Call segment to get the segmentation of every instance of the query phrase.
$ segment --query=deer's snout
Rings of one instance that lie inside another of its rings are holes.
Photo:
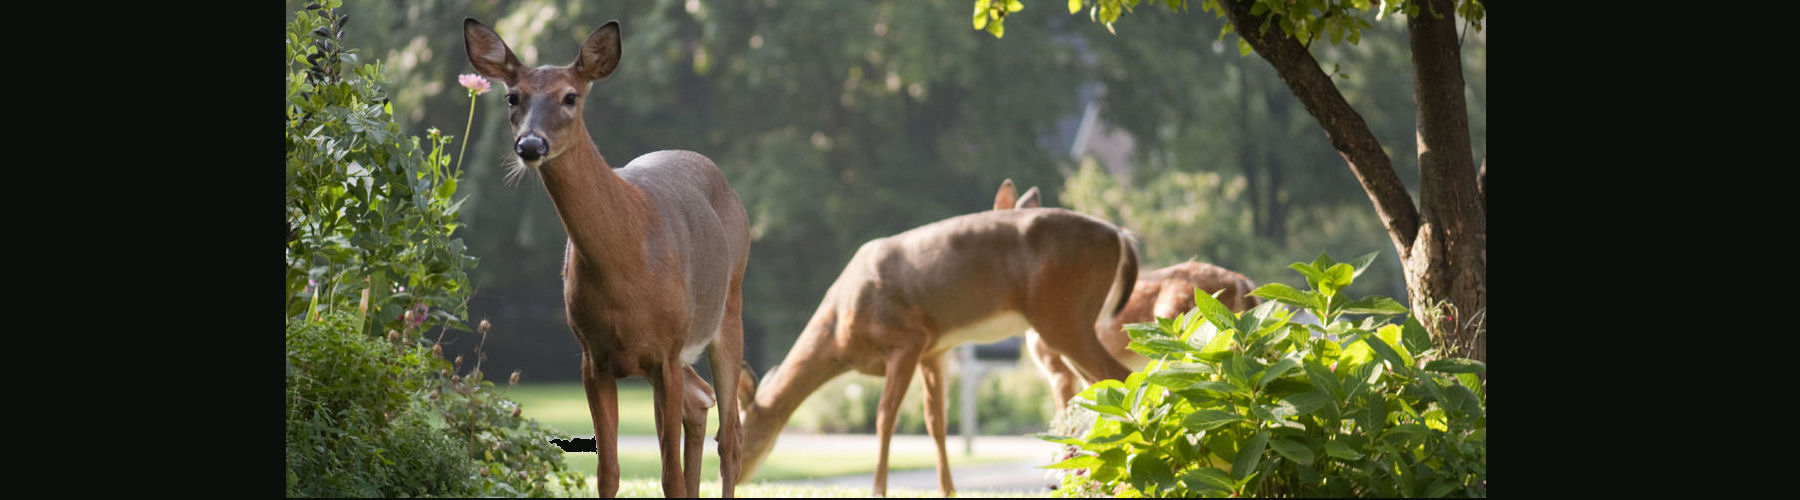
[[[517,139],[515,143],[515,153],[522,159],[526,161],[536,161],[548,153],[548,145],[546,140],[542,137],[536,134],[528,134]]]

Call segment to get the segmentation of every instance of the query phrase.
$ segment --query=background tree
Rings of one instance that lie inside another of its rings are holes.
[[[1219,34],[1238,33],[1240,54],[1258,53],[1319,123],[1372,202],[1403,264],[1411,307],[1450,355],[1485,360],[1485,204],[1477,181],[1458,24],[1479,32],[1486,8],[1481,0],[1421,0],[1383,3],[1364,0],[1204,0],[1201,7],[1228,21]],[[1416,206],[1381,141],[1313,53],[1313,42],[1323,38],[1355,45],[1372,23],[1364,17],[1372,12],[1376,20],[1394,12],[1406,17],[1412,66],[1420,195]],[[1001,37],[1000,23],[1022,11],[1018,1],[975,0],[974,25]],[[1112,32],[1115,20],[1141,3],[1137,0],[1070,0],[1071,14],[1086,6],[1091,18]],[[1187,8],[1186,0],[1165,0],[1164,6],[1177,11]]]
[[[689,0],[596,2],[572,0],[423,0],[414,2],[354,2],[341,9],[359,29],[345,33],[367,58],[384,62],[393,117],[403,133],[421,135],[434,126],[457,135],[471,104],[455,77],[469,72],[460,36],[462,18],[470,15],[496,27],[525,59],[538,64],[566,64],[584,35],[606,20],[623,22],[624,59],[614,77],[596,85],[586,116],[601,152],[616,164],[657,149],[695,149],[715,159],[749,209],[754,239],[745,284],[746,356],[759,371],[781,359],[829,285],[862,242],[939,219],[986,208],[1001,178],[1042,188],[1046,203],[1086,211],[1125,225],[1144,236],[1144,266],[1162,266],[1195,257],[1237,269],[1262,282],[1285,278],[1289,262],[1312,260],[1323,249],[1339,257],[1386,251],[1356,284],[1396,297],[1406,288],[1397,257],[1380,236],[1380,226],[1334,149],[1269,66],[1233,53],[1214,33],[1224,23],[1200,11],[1133,17],[1130,36],[1114,36],[1054,9],[1025,9],[1006,18],[1027,25],[999,43],[944,16],[969,11],[966,1]],[[452,152],[468,143],[456,196],[461,201],[456,234],[482,263],[469,271],[469,321],[492,320],[484,371],[526,370],[525,381],[574,378],[578,354],[564,318],[559,274],[565,237],[538,179],[505,180],[510,141],[501,91],[479,96],[469,137],[453,137]],[[1366,29],[1361,45],[1320,48],[1342,63],[1340,86],[1380,139],[1404,151],[1412,115],[1389,103],[1408,100],[1404,29],[1395,16]],[[1071,137],[1089,101],[1112,124],[1140,141],[1123,174],[1088,171],[1069,155]],[[446,357],[469,353],[481,340],[466,332],[445,334]],[[1409,183],[1409,154],[1393,160]],[[1482,101],[1477,77],[1471,113],[1478,113]]]

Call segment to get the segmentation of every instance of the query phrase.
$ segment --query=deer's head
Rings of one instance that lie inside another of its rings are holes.
[[[617,21],[610,21],[591,33],[583,44],[576,60],[568,65],[529,67],[520,62],[500,36],[487,26],[472,18],[466,18],[464,27],[465,43],[469,60],[479,74],[504,82],[510,122],[514,131],[513,150],[526,167],[536,168],[556,158],[584,140],[591,140],[582,119],[586,96],[593,83],[610,75],[619,63],[621,48],[620,29]]]

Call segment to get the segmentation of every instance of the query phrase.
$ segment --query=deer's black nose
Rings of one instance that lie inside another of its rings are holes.
[[[548,150],[547,142],[541,137],[532,133],[518,139],[515,144],[515,153],[522,159],[528,161],[534,161],[547,154]]]

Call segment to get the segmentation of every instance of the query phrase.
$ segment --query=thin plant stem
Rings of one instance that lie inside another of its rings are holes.
[[[471,104],[470,111],[468,115],[468,120],[465,126],[465,131],[456,166],[458,172],[462,163],[463,155],[466,151],[467,142],[470,141],[468,137],[469,131],[472,127],[472,118],[476,102],[476,97],[471,91]]]

